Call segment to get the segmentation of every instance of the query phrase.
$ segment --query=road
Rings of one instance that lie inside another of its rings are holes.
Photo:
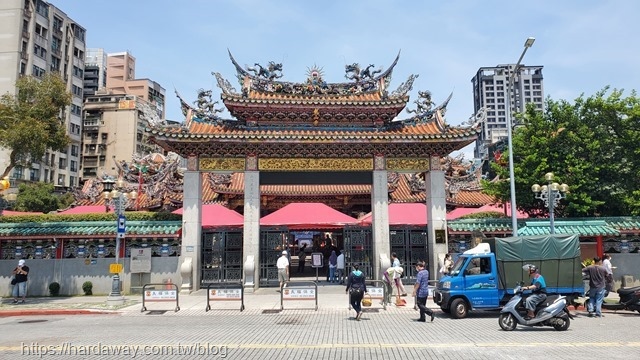
[[[640,338],[637,331],[640,315],[636,313],[606,313],[605,319],[588,318],[580,311],[567,332],[559,332],[549,328],[518,328],[511,332],[502,331],[498,326],[497,313],[473,313],[467,319],[453,320],[438,310],[434,323],[413,322],[418,313],[410,308],[392,308],[364,314],[361,322],[353,321],[353,312],[346,309],[292,310],[266,314],[260,308],[243,311],[215,309],[206,313],[202,308],[176,312],[141,313],[138,306],[135,311],[126,311],[119,314],[62,316],[24,316],[0,318],[0,359],[31,358],[83,359],[90,355],[96,359],[156,358],[171,359],[203,358],[256,359],[478,359],[574,359],[595,358],[618,359],[635,358],[640,352]]]

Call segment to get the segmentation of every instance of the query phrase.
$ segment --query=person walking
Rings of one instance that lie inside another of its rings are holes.
[[[278,277],[280,288],[276,291],[281,291],[286,282],[289,278],[289,267],[288,252],[285,250],[283,250],[280,257],[277,259]]]
[[[337,266],[336,270],[337,274],[336,274],[338,281],[339,279],[339,284],[344,284],[344,280],[345,262],[344,251],[341,251],[337,258]]]
[[[329,282],[333,283],[337,283],[336,273],[337,265],[337,255],[335,250],[332,250],[331,254],[329,258]]]
[[[428,286],[429,274],[428,270],[426,270],[424,261],[419,261],[416,265],[417,274],[413,292],[413,296],[416,297],[416,302],[418,307],[420,311],[420,317],[416,321],[422,322],[426,322],[426,315],[430,315],[430,321],[433,322],[435,316],[433,311],[426,306],[426,303],[428,295]]]
[[[604,254],[603,258],[602,265],[606,270],[608,275],[606,279],[605,291],[605,295],[603,296],[607,297],[609,292],[613,291],[614,289],[613,272],[613,267],[610,260],[611,260],[611,256],[608,254]]]
[[[346,288],[345,292],[349,294],[349,300],[352,307],[356,312],[355,320],[359,322],[362,314],[361,302],[365,293],[367,292],[366,287],[364,274],[359,270],[358,264],[353,265],[353,271],[349,275],[347,281]]]
[[[606,283],[608,275],[607,270],[602,265],[601,259],[597,256],[593,258],[594,264],[586,267],[582,271],[583,274],[589,276],[589,296],[588,309],[589,317],[593,317],[595,312],[595,317],[603,317],[601,309],[604,298]]]
[[[23,304],[25,303],[28,275],[29,271],[29,267],[25,265],[25,260],[21,259],[18,263],[18,266],[14,269],[12,273],[14,276],[14,281],[12,281],[13,286],[12,292],[13,298],[14,296],[13,304],[17,304],[20,296],[22,297],[21,302]]]

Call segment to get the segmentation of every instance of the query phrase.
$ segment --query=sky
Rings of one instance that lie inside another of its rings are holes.
[[[304,82],[309,67],[322,67],[326,82],[344,82],[344,65],[354,63],[387,69],[400,51],[400,60],[394,70],[390,90],[394,90],[412,74],[419,75],[410,94],[409,109],[420,91],[429,90],[435,103],[443,102],[453,91],[453,96],[447,108],[446,119],[449,124],[458,125],[467,121],[473,112],[472,79],[479,68],[517,62],[528,36],[537,38],[522,60],[523,65],[543,66],[545,97],[572,101],[581,95],[591,96],[606,87],[624,89],[627,96],[640,86],[640,20],[640,1],[624,0],[547,0],[529,1],[497,0],[421,0],[325,0],[321,1],[297,0],[49,0],[87,30],[87,48],[104,48],[108,52],[130,52],[136,59],[136,78],[149,78],[166,88],[166,111],[168,120],[184,120],[174,90],[188,101],[195,101],[200,88],[213,90],[214,98],[219,99],[221,92],[211,72],[220,72],[236,89],[240,89],[227,49],[241,65],[274,61],[283,64],[283,81]],[[462,151],[467,159],[472,158],[472,146]],[[410,117],[405,111],[398,118]]]

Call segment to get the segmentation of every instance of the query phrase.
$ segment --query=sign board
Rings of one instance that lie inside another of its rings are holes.
[[[151,262],[152,248],[132,248],[130,251],[130,273],[151,273]]]
[[[119,238],[123,238],[125,237],[126,229],[126,219],[124,215],[119,215],[118,218],[117,237]]]
[[[110,273],[115,274],[121,273],[123,269],[123,265],[119,263],[112,263],[114,264],[110,264]]]
[[[381,287],[375,287],[367,286],[367,291],[373,300],[374,299],[383,299],[384,289]]]
[[[314,268],[321,268],[323,267],[323,263],[324,257],[322,253],[312,253],[311,256],[311,266]]]
[[[144,295],[146,301],[177,301],[177,290],[145,290]]]
[[[314,300],[316,297],[316,291],[315,287],[286,287],[282,289],[282,295],[284,300]]]
[[[210,300],[241,300],[241,289],[240,288],[236,289],[210,289],[208,295]]]

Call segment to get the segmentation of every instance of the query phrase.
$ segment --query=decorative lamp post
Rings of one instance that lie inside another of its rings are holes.
[[[122,266],[119,264],[120,244],[120,240],[125,237],[126,224],[125,211],[129,200],[135,200],[138,194],[135,190],[128,192],[123,191],[125,186],[124,182],[121,178],[116,182],[111,178],[107,178],[102,182],[104,194],[106,211],[108,212],[110,203],[112,205],[117,216],[117,230],[115,256],[115,264],[110,265],[110,272],[114,274],[112,281],[112,288],[107,300],[107,304],[111,305],[115,305],[124,303],[124,299],[121,294],[120,289],[120,279],[119,274],[122,270]]]
[[[535,41],[535,37],[529,37],[525,42],[524,49],[513,70],[513,74],[509,76],[507,95],[507,108],[506,115],[507,131],[508,147],[509,167],[510,189],[510,200],[512,224],[513,236],[517,236],[517,217],[516,206],[515,181],[513,159],[512,132],[512,117],[511,98],[515,77],[519,75],[519,70],[520,64],[527,50],[532,46]]]
[[[566,198],[566,194],[569,190],[569,186],[563,183],[561,185],[556,182],[553,182],[554,178],[554,174],[550,172],[544,175],[548,185],[541,186],[535,183],[531,188],[535,195],[536,200],[537,199],[543,200],[549,211],[550,227],[550,233],[555,235],[554,218],[554,209],[558,204],[561,199]]]

